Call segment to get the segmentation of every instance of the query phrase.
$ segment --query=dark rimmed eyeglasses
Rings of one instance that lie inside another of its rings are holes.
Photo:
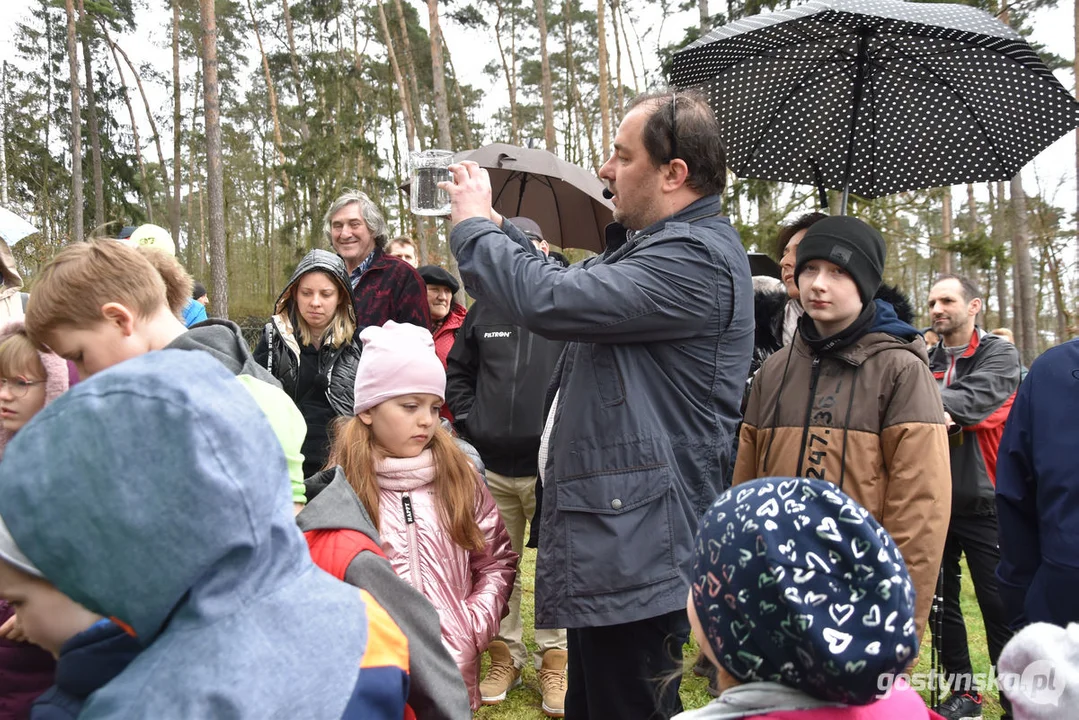
[[[19,378],[6,378],[0,377],[0,390],[6,388],[11,395],[16,398],[20,398],[25,397],[30,388],[36,385],[42,384],[46,381],[30,381]]]

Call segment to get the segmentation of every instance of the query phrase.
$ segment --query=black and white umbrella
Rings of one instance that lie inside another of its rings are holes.
[[[1079,104],[1017,33],[989,14],[966,5],[879,0],[814,0],[787,10],[757,15],[718,28],[674,55],[671,85],[704,91],[720,121],[731,168],[739,176],[815,185],[844,191],[843,213],[849,192],[869,199],[908,190],[1008,179],[1055,140],[1079,126]]]

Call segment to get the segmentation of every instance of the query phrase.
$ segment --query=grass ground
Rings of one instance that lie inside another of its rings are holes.
[[[541,699],[538,680],[534,669],[529,663],[522,672],[522,685],[509,693],[506,700],[498,705],[481,708],[473,717],[484,720],[542,720],[545,716],[541,709]],[[961,603],[967,625],[971,656],[975,673],[989,673],[989,663],[984,629],[973,590],[964,566],[963,591]],[[685,648],[687,667],[680,689],[683,704],[686,709],[700,708],[712,699],[707,692],[707,681],[694,675],[689,669],[698,651],[692,640]],[[533,638],[534,596],[532,591],[536,556],[535,550],[526,549],[521,565],[524,587],[521,608],[525,630],[525,641],[531,651],[535,649]],[[986,720],[999,720],[1001,710],[995,694],[984,701],[983,716]],[[930,661],[928,636],[916,671],[928,673]],[[928,700],[928,690],[922,694]],[[487,662],[484,658],[484,673]]]

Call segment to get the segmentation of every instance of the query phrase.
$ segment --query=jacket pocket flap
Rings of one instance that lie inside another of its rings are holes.
[[[557,506],[560,511],[613,515],[624,513],[654,501],[668,492],[672,485],[671,472],[666,464],[660,463],[635,467],[607,470],[591,474],[562,478],[557,483]]]

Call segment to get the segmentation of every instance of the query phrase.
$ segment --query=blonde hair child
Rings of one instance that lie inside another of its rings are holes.
[[[439,421],[439,411],[444,401],[446,378],[429,330],[388,320],[384,327],[367,327],[360,336],[364,345],[356,377],[354,416],[337,422],[329,464],[339,465],[379,531],[384,549],[396,573],[419,590],[436,607],[442,620],[442,636],[467,685],[473,710],[479,709],[479,659],[497,632],[511,592],[518,559],[494,502],[479,475]]]

